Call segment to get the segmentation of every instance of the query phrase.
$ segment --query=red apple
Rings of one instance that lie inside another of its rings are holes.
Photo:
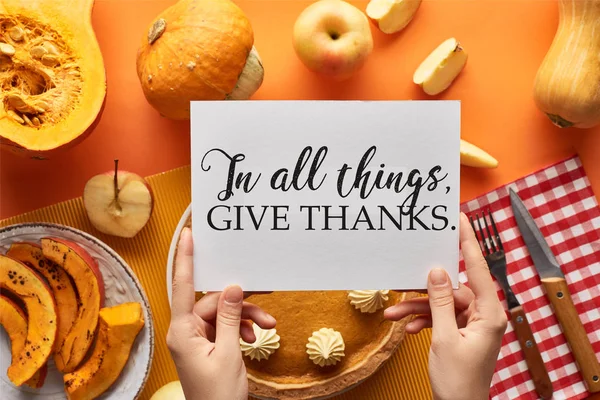
[[[148,222],[152,214],[154,201],[152,191],[146,180],[134,173],[118,169],[118,160],[115,160],[115,170],[94,176],[86,184],[83,196],[84,204],[88,217],[96,229],[105,234],[128,238],[134,237]]]
[[[342,0],[319,0],[309,6],[300,14],[295,23],[293,33],[293,46],[300,60],[311,70],[330,77],[336,80],[344,80],[350,77],[363,66],[373,47],[373,41],[368,18],[363,12],[354,6]]]

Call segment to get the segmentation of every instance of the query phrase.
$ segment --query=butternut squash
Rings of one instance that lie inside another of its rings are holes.
[[[0,148],[17,154],[39,159],[49,158],[60,150],[74,146],[90,134],[97,123],[102,112],[106,96],[106,81],[104,63],[91,21],[91,16],[94,0],[1,0],[0,5]]]
[[[45,365],[52,351],[57,332],[57,320],[56,305],[50,289],[44,281],[32,270],[24,264],[5,255],[0,255],[0,289],[10,291],[22,301],[25,305],[28,317],[27,332],[24,347],[13,360],[7,372],[8,377],[16,386],[20,386],[33,377],[36,372]]]
[[[561,128],[573,127],[580,128],[590,128],[600,123],[600,64],[598,59],[600,52],[600,42],[596,36],[600,22],[600,0],[559,0],[559,22],[557,31],[552,43],[536,75],[534,86],[534,99],[537,106],[557,126]]]
[[[57,367],[61,372],[72,372],[82,362],[94,339],[98,323],[98,314],[104,300],[104,287],[102,277],[95,260],[82,248],[77,244],[58,238],[42,238],[41,241],[43,254],[45,258],[57,264],[67,272],[72,278],[79,296],[80,304],[78,312],[71,329],[55,353],[54,359]]]
[[[99,329],[95,346],[91,355],[81,367],[71,373],[66,374],[63,378],[66,392],[69,400],[91,400],[96,398],[106,391],[116,380],[127,363],[133,345],[137,336],[144,325],[144,319],[141,304],[132,302],[117,305],[112,307],[103,308],[99,314]]]
[[[56,302],[58,317],[58,332],[54,350],[57,350],[58,344],[62,343],[70,330],[77,315],[78,311],[78,303],[76,291],[67,273],[58,265],[48,260],[43,256],[41,247],[38,244],[22,242],[24,243],[13,243],[8,250],[7,255],[17,260],[22,262],[37,272],[45,278],[49,285]]]
[[[27,328],[28,324],[27,317],[20,307],[7,297],[0,295],[0,323],[6,331],[11,342],[11,352],[12,362],[16,362],[21,353],[25,347],[25,343],[27,336]],[[25,384],[33,388],[39,388],[43,386],[47,373],[47,364],[44,364]]]

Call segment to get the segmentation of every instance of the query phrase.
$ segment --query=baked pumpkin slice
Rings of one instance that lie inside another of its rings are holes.
[[[12,362],[8,369],[7,375],[13,384],[20,386],[32,378],[46,363],[52,351],[57,332],[57,316],[55,302],[50,289],[40,276],[24,264],[5,255],[0,255],[0,290],[11,292],[24,303],[28,315],[27,332],[24,346],[17,356],[12,358]]]
[[[95,399],[103,393],[114,383],[121,373],[129,358],[130,353],[136,338],[144,325],[144,317],[140,303],[131,302],[101,309],[99,315],[99,328],[95,345],[90,357],[76,370],[63,376],[65,390],[69,400],[88,400]]]
[[[49,158],[59,150],[73,146],[91,133],[98,122],[104,106],[106,95],[106,74],[102,55],[91,21],[91,17],[94,0],[38,0],[34,1],[12,0],[1,0],[0,5],[0,37],[4,47],[0,53],[0,148],[17,154],[39,159]]]
[[[12,361],[16,361],[24,348],[27,335],[27,317],[21,308],[17,305],[9,298],[0,294],[0,323],[6,331],[11,342],[11,351]],[[39,388],[43,386],[47,373],[47,364],[44,364],[25,384],[33,388]]]
[[[13,243],[8,250],[7,255],[17,260],[22,262],[42,275],[48,283],[51,289],[57,305],[58,321],[58,332],[55,344],[55,350],[64,340],[70,330],[77,315],[78,309],[78,303],[76,291],[67,273],[57,264],[46,259],[43,255],[41,247],[37,244],[24,242]]]
[[[57,238],[41,238],[42,251],[45,258],[57,264],[69,274],[75,285],[80,301],[78,312],[71,328],[55,352],[54,359],[58,370],[65,373],[75,370],[85,357],[94,339],[98,323],[98,314],[104,302],[104,286],[102,277],[95,260],[80,246],[72,242]]]

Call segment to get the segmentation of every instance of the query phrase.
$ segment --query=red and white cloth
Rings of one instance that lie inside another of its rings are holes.
[[[461,210],[467,214],[490,210],[493,214],[506,252],[508,280],[527,316],[553,385],[555,399],[583,399],[589,395],[556,317],[547,298],[539,277],[523,241],[514,218],[509,197],[509,187],[517,192],[529,210],[558,260],[565,275],[569,290],[581,320],[596,354],[600,358],[600,209],[579,158],[573,157],[532,174],[461,205]],[[517,399],[538,399],[513,327],[510,321],[503,340],[490,392],[490,398],[494,400]],[[467,279],[461,257],[459,280],[465,284]],[[496,283],[499,297],[506,308],[505,295]]]

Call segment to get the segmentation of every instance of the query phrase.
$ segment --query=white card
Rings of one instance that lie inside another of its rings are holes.
[[[230,284],[238,284],[246,291],[295,290],[426,289],[427,274],[434,267],[446,268],[456,288],[458,284],[460,101],[202,101],[192,103],[192,225],[194,241],[194,277],[196,291],[219,291]]]

